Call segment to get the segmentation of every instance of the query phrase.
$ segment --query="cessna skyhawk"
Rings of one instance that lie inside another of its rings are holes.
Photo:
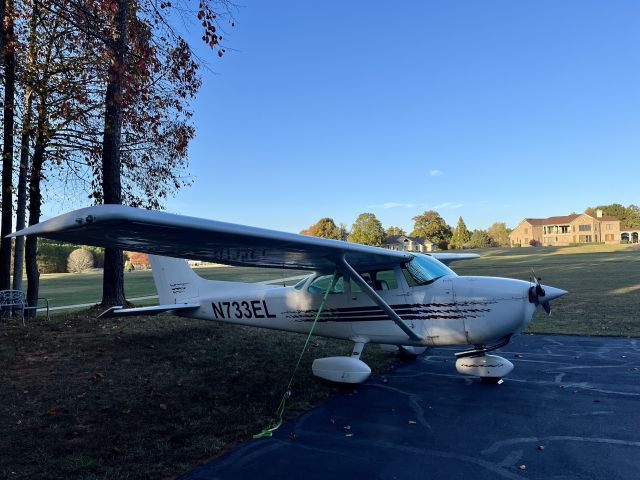
[[[366,343],[396,345],[408,353],[418,354],[430,346],[473,345],[472,349],[457,353],[457,371],[497,383],[514,368],[512,363],[489,352],[505,345],[529,323],[538,304],[549,313],[549,302],[567,293],[563,290],[540,284],[535,275],[530,282],[503,278],[458,275],[444,263],[479,256],[474,254],[434,253],[430,255],[386,249],[339,241],[115,205],[100,205],[76,210],[32,226],[11,235],[36,235],[67,242],[149,253],[160,305],[137,308],[113,307],[102,316],[140,315],[171,311],[180,316],[304,333],[317,321],[313,334],[353,341],[352,355],[315,359],[312,368],[315,375],[335,382],[356,383],[365,381],[371,369],[359,358]],[[304,270],[314,272],[294,286],[279,287],[202,279],[179,257],[232,265]]]

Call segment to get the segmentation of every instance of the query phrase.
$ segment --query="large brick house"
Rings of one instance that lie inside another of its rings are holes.
[[[530,246],[532,239],[537,245],[552,246],[566,246],[571,244],[599,242],[610,243],[619,243],[621,239],[620,220],[615,217],[604,215],[599,209],[595,217],[584,213],[544,218],[526,218],[509,234],[511,246]]]

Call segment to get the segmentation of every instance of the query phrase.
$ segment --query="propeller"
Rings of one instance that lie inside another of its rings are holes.
[[[549,301],[545,299],[546,293],[541,284],[540,283],[540,278],[537,277],[532,267],[532,285],[529,290],[529,301],[537,306],[541,305],[548,316],[551,310]]]

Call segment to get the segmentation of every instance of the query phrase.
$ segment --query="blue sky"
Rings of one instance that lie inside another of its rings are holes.
[[[194,105],[197,136],[190,149],[190,164],[195,184],[167,202],[167,211],[296,232],[327,215],[350,226],[360,212],[375,212],[385,227],[396,224],[410,231],[414,215],[434,208],[453,226],[460,214],[470,228],[484,228],[499,220],[513,227],[524,217],[560,215],[607,203],[640,203],[640,4],[636,1],[414,1],[398,2],[358,1],[244,1],[225,40],[230,50],[223,59],[209,62],[215,74],[205,73],[202,90]]]

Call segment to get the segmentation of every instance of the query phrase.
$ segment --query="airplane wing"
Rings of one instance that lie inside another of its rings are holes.
[[[410,253],[334,240],[178,215],[117,205],[98,205],[77,210],[58,216],[14,233],[9,236],[35,235],[71,243],[107,247],[174,257],[214,262],[230,265],[268,267],[324,271],[332,271],[335,267],[335,259],[343,255],[349,264],[357,270],[390,266],[408,261],[414,256]]]
[[[443,263],[448,265],[453,262],[466,259],[470,259],[479,258],[480,256],[479,254],[467,253],[431,253],[430,255],[438,260]]]

